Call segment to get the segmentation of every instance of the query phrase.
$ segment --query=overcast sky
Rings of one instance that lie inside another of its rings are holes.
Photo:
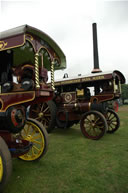
[[[95,22],[97,23],[98,36],[99,58],[100,69],[103,71],[116,70],[120,70],[124,74],[126,78],[128,84],[128,1],[119,1],[77,0],[38,0],[24,1],[0,0],[0,31],[2,31],[15,27],[26,24],[30,25],[39,29],[43,31],[52,37],[61,48],[66,55],[67,63],[67,69],[55,73],[56,79],[63,77],[63,73],[67,73],[71,76],[76,76],[79,74],[85,75],[90,73],[93,68],[93,59],[92,36],[92,23]]]

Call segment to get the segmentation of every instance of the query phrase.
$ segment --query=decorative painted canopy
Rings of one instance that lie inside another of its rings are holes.
[[[34,59],[35,53],[39,53],[39,65],[41,65],[42,61],[41,57],[43,57],[43,63],[44,67],[50,70],[50,66],[53,59],[55,63],[54,68],[55,70],[64,69],[66,68],[66,58],[63,52],[53,39],[50,37],[45,33],[33,27],[27,25],[23,25],[23,26],[18,27],[2,32],[0,32],[0,56],[4,57],[4,54],[5,52],[12,55],[13,56],[13,60],[11,65],[14,67],[24,64],[34,64]],[[8,55],[6,54],[5,54],[6,57]]]
[[[69,78],[64,78],[60,80],[56,80],[55,82],[55,86],[66,85],[68,85],[80,83],[89,83],[98,81],[111,80],[115,78],[116,77],[118,77],[119,81],[120,79],[121,84],[124,84],[125,82],[125,78],[123,74],[119,71],[117,70],[113,70],[115,71],[103,72],[91,74],[85,76],[83,75],[75,77]]]

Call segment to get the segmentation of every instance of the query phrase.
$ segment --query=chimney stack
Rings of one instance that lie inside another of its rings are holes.
[[[99,67],[99,62],[98,49],[97,34],[97,24],[95,23],[92,24],[93,36],[93,52],[94,66],[94,70],[93,68],[92,73],[95,73],[102,72]]]

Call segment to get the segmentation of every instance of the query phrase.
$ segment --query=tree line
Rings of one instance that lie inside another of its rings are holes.
[[[123,84],[122,87],[122,95],[121,96],[123,104],[124,104],[126,99],[128,99],[128,84]]]

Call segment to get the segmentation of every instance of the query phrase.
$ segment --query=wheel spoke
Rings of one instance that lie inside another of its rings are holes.
[[[30,151],[32,151],[32,155],[35,156],[34,148],[32,146],[32,150]]]
[[[109,112],[108,111],[107,118],[108,120],[111,116],[111,113]]]
[[[88,120],[88,122],[92,123],[92,122],[87,116],[85,121]]]
[[[43,143],[35,140],[32,140],[32,142],[40,145]]]
[[[44,113],[50,108],[48,107],[44,109],[43,112]]]
[[[49,113],[46,114],[45,112],[45,116],[47,117],[51,117],[51,114]]]
[[[108,120],[110,121],[116,118],[113,116],[115,115],[111,116]]]
[[[31,134],[31,136],[35,136],[34,135],[36,132],[34,129]]]
[[[39,116],[34,119],[39,120],[40,120],[40,117]]]
[[[38,110],[34,109],[32,109],[32,112],[36,113],[40,112]]]
[[[49,123],[49,121],[46,117],[44,119],[43,117],[43,121],[46,123]]]
[[[94,121],[95,126],[96,124],[100,119],[99,117],[98,117],[96,117]]]
[[[37,150],[39,153],[40,151],[41,150],[36,147],[38,146],[33,145],[33,149]]]
[[[111,127],[112,131],[113,129],[112,125],[109,125],[109,130]]]
[[[115,128],[117,124],[114,124],[112,123],[108,126],[114,129]]]
[[[37,136],[32,137],[32,140],[38,139],[42,138],[41,137],[39,133]]]
[[[41,110],[42,113],[44,107],[44,103],[42,103]]]
[[[92,136],[97,136],[97,133],[94,127],[93,129]]]

